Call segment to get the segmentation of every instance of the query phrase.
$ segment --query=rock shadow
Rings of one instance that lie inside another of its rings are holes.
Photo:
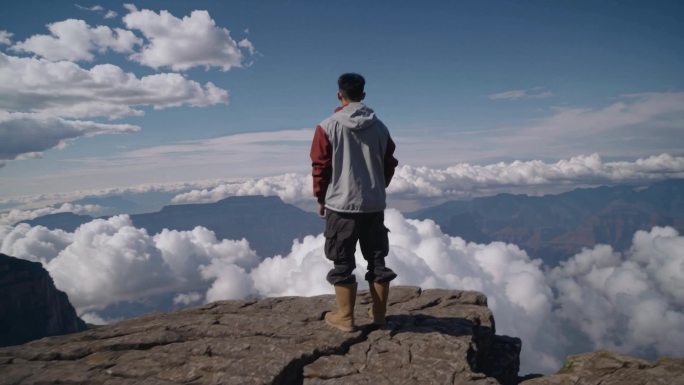
[[[474,344],[468,350],[466,360],[472,370],[497,379],[501,384],[508,385],[518,384],[519,357],[522,344],[519,338],[495,335],[495,329],[484,326],[467,319],[458,317],[439,317],[423,314],[400,314],[398,315],[388,315],[386,319],[386,325],[382,327],[374,326],[383,330],[388,330],[391,337],[403,333],[439,333],[455,337],[472,336]]]
[[[490,328],[476,325],[471,321],[467,319],[458,317],[437,317],[424,314],[400,314],[398,315],[388,315],[386,318],[386,324],[382,329],[389,330],[391,336],[402,333],[429,333],[438,332],[442,334],[458,337],[476,334],[493,334]]]

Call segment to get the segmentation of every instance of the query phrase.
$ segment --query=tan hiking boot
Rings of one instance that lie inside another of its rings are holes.
[[[385,319],[389,290],[389,282],[377,283],[379,282],[369,282],[369,288],[373,303],[368,312],[370,318],[373,319],[373,323],[380,326],[385,325]]]
[[[354,328],[354,310],[357,288],[357,283],[351,284],[342,284],[334,285],[337,307],[336,311],[327,312],[325,315],[325,320],[327,324],[345,332],[351,332]]]

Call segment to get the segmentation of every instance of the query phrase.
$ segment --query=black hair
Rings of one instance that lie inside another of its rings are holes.
[[[360,74],[354,73],[346,73],[341,75],[338,79],[338,88],[343,97],[351,101],[362,101],[364,94],[365,79]]]

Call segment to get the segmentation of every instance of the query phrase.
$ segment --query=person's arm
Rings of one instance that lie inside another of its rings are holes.
[[[324,216],[325,210],[325,197],[332,173],[332,147],[324,130],[317,125],[311,147],[310,156],[312,163],[313,189],[313,193],[319,204],[319,215]]]
[[[384,169],[385,183],[385,187],[389,186],[389,185],[394,174],[396,168],[398,164],[398,160],[393,156],[396,146],[391,137],[388,137],[388,141],[386,151],[384,157]]]

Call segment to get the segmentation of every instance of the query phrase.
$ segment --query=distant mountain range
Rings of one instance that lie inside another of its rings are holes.
[[[671,226],[684,234],[684,178],[656,183],[648,187],[621,186],[578,189],[558,195],[535,196],[504,194],[465,201],[452,201],[433,207],[405,214],[409,218],[434,220],[448,234],[461,237],[468,241],[483,243],[501,241],[514,243],[551,266],[577,253],[584,247],[592,247],[598,243],[609,244],[619,251],[628,248],[636,230],[649,230],[654,226]],[[261,258],[289,253],[293,239],[322,232],[324,222],[316,215],[285,203],[276,197],[245,196],[228,198],[211,204],[191,204],[166,206],[157,212],[130,215],[134,224],[154,235],[163,229],[190,230],[196,226],[204,226],[214,231],[218,238],[239,239],[245,237]],[[40,217],[25,223],[73,231],[80,225],[93,220],[91,216],[62,213]]]
[[[218,239],[237,239],[246,238],[260,257],[264,258],[279,254],[285,255],[290,252],[293,240],[308,235],[321,233],[325,222],[315,214],[304,211],[292,205],[284,203],[279,197],[249,196],[230,197],[214,203],[204,204],[189,204],[165,206],[159,211],[150,213],[129,215],[135,227],[146,229],[152,235],[161,232],[164,228],[182,231],[191,230],[197,226],[203,226],[215,232]],[[86,215],[78,215],[71,213],[60,213],[43,216],[24,222],[33,226],[41,225],[51,229],[61,229],[72,233],[79,225],[92,221],[93,217]]]
[[[160,210],[167,202],[171,202],[172,198],[178,193],[174,192],[148,191],[150,192],[124,193],[120,195],[100,196],[90,196],[76,200],[70,203],[85,205],[96,205],[100,206],[99,215],[113,215],[125,213],[131,214],[151,212]]]
[[[603,187],[575,190],[562,194],[537,197],[522,195],[502,194],[465,201],[453,201],[411,213],[407,217],[418,219],[432,219],[448,234],[461,237],[468,241],[483,243],[498,241],[515,243],[536,258],[540,258],[548,265],[553,266],[575,254],[585,247],[591,247],[599,243],[611,245],[618,250],[628,249],[637,230],[649,230],[654,226],[671,226],[684,233],[684,179],[663,181],[641,189],[630,186]]]

